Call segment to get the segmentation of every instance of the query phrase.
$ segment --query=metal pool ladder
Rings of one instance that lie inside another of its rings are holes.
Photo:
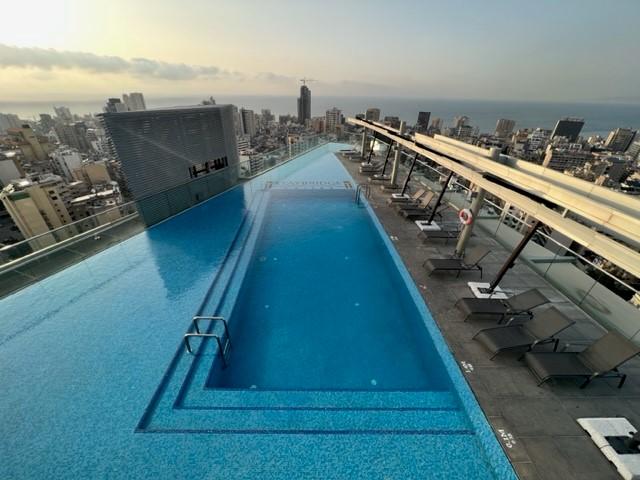
[[[370,186],[367,182],[366,184],[361,183],[357,185],[357,187],[355,195],[355,203],[360,206],[361,202],[362,195],[364,195],[367,199],[370,198]]]
[[[192,320],[192,324],[194,331],[186,333],[183,338],[186,348],[189,353],[193,354],[190,342],[190,338],[195,337],[200,337],[204,339],[209,338],[215,338],[224,368],[228,365],[227,356],[231,343],[228,324],[224,317],[216,316],[194,316]],[[199,326],[199,321],[210,321],[211,323],[220,322],[224,328],[224,335],[222,340],[218,334],[208,333],[202,333]]]

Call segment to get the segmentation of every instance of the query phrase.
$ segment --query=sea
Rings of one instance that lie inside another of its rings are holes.
[[[432,119],[436,117],[442,118],[445,125],[451,125],[455,116],[465,115],[470,118],[470,124],[483,132],[492,132],[499,118],[515,119],[516,128],[540,128],[552,129],[558,119],[567,116],[585,118],[585,124],[582,131],[583,136],[598,135],[605,136],[613,129],[620,127],[640,129],[640,103],[579,103],[436,99],[423,98],[312,96],[312,116],[320,116],[333,107],[340,108],[345,116],[352,116],[371,107],[381,108],[382,116],[397,116],[411,125],[416,123],[418,111],[430,111]],[[53,105],[66,105],[73,113],[82,115],[101,112],[106,99],[97,99],[86,101],[41,101],[21,102],[0,100],[0,112],[17,114],[24,119],[34,119],[41,113],[53,113]],[[218,104],[229,103],[259,112],[263,109],[269,109],[274,115],[296,114],[296,96],[219,95],[214,97]],[[186,96],[182,97],[146,97],[147,108],[194,105],[200,103],[205,96]]]

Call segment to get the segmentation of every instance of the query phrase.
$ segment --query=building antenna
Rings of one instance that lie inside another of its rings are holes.
[[[301,81],[303,85],[306,85],[306,83],[311,82],[317,81],[314,79],[303,77],[303,78],[299,80]]]

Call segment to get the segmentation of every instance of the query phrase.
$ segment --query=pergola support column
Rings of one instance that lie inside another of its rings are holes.
[[[417,159],[419,155],[420,154],[416,153],[413,160],[406,178],[402,188],[401,195],[404,195],[411,177],[414,168],[416,163],[417,163]]]
[[[371,162],[371,157],[374,151],[375,144],[377,139],[377,132],[374,132],[374,135],[372,144],[369,151],[367,162],[367,164],[370,164]]]
[[[475,222],[485,196],[485,190],[481,188],[478,188],[477,193],[471,204],[470,209],[472,216],[472,222],[464,227],[459,236],[455,251],[457,255],[462,255],[471,236]]]
[[[433,221],[435,216],[445,194],[449,184],[455,172],[451,171],[446,180],[444,184],[440,193],[439,194],[435,204],[433,207],[427,223],[430,226]]]
[[[401,159],[402,155],[402,145],[397,143],[394,159],[392,166],[392,171],[390,177],[390,185],[395,185],[397,181],[398,172]],[[406,126],[405,122],[403,120],[400,125],[400,133],[403,134],[405,130]]]
[[[490,284],[487,290],[487,293],[492,293],[509,269],[511,269],[514,265],[516,260],[541,225],[540,221],[534,220],[530,228],[512,252],[497,274],[493,281]]]
[[[394,143],[393,139],[392,141],[391,139],[388,148],[388,149],[383,167],[381,175],[384,176],[388,162]]]
[[[364,160],[367,154],[368,141],[367,134],[367,130],[366,126],[363,130],[362,144],[361,153],[361,158]]]

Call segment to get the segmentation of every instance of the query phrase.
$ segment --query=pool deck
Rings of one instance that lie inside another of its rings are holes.
[[[491,321],[464,321],[463,315],[454,305],[459,298],[473,296],[466,282],[479,280],[478,272],[463,272],[459,278],[448,272],[436,273],[429,277],[421,265],[426,258],[447,256],[454,252],[455,242],[435,241],[425,245],[419,237],[416,225],[400,216],[386,203],[389,194],[376,186],[371,188],[370,203],[412,276],[457,361],[466,365],[463,372],[520,478],[528,480],[539,479],[617,479],[621,477],[575,420],[582,417],[626,417],[636,428],[640,428],[640,359],[635,358],[620,369],[629,375],[623,389],[617,390],[617,380],[597,380],[581,391],[577,380],[551,381],[540,387],[527,367],[517,359],[519,354],[503,354],[490,361],[488,350],[471,338],[479,329],[496,325]],[[604,330],[540,276],[523,263],[517,262],[502,280],[500,287],[519,292],[536,287],[560,310],[577,323],[559,336],[563,341],[596,339],[604,334]],[[495,240],[478,228],[470,241],[470,245],[486,245],[491,248],[491,254],[483,260],[484,280],[489,281],[494,277],[509,253]],[[359,162],[338,156],[357,183],[367,183],[367,177],[359,173]],[[455,212],[448,208],[444,214],[447,222],[455,221]],[[404,180],[406,173],[401,171],[400,179]]]

